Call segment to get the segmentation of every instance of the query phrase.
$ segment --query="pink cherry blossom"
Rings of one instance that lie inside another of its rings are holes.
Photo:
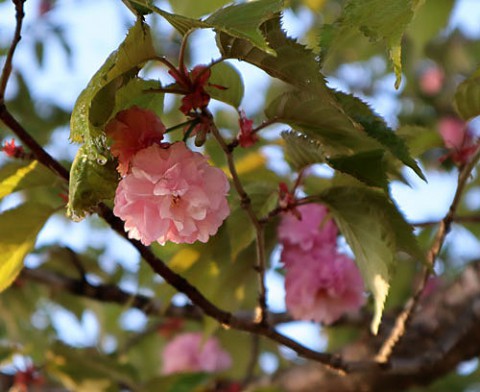
[[[132,159],[130,171],[120,182],[116,191],[114,213],[125,222],[125,229],[130,237],[138,240],[147,245],[155,241],[163,245],[168,241],[179,243],[192,243],[196,241],[206,242],[211,235],[215,234],[225,218],[229,215],[229,208],[226,198],[229,188],[228,180],[223,171],[208,164],[206,157],[199,153],[189,150],[183,142],[177,142],[167,147],[155,144],[138,152]]]
[[[338,253],[335,247],[329,245],[325,246],[318,246],[306,252],[295,246],[289,247],[287,253],[283,252],[282,257],[287,266],[285,279],[286,299],[286,305],[289,312],[295,319],[304,320],[310,320],[327,324],[331,324],[342,316],[346,312],[358,310],[364,303],[364,285],[358,269],[353,261],[345,255]]]
[[[295,209],[301,216],[300,220],[293,214],[284,214],[278,230],[278,237],[281,242],[288,245],[297,245],[303,250],[308,250],[313,247],[315,242],[332,244],[336,244],[337,228],[333,220],[327,217],[328,212],[326,207],[319,204],[304,204]]]
[[[479,148],[478,141],[473,135],[471,130],[465,122],[455,117],[445,117],[440,120],[438,127],[446,148],[451,150],[447,157],[450,157],[454,163],[462,165],[467,163]]]
[[[117,169],[121,175],[126,175],[129,169],[130,162],[135,154],[139,151],[156,143],[160,143],[163,138],[165,127],[161,121],[154,112],[134,106],[130,108],[119,112],[106,126],[105,132],[113,141],[111,148],[112,155],[118,158],[119,164]]]
[[[421,74],[419,83],[421,91],[425,94],[431,96],[439,93],[443,86],[444,78],[445,80],[445,75],[442,69],[437,66],[432,66],[427,69]]]
[[[218,372],[228,369],[233,364],[229,353],[222,349],[217,339],[212,337],[205,341],[202,333],[185,333],[179,335],[166,345],[162,353],[163,363],[163,374],[169,374],[181,372],[197,372],[201,371],[208,372]]]

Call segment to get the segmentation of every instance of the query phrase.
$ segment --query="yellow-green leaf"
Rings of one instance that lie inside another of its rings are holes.
[[[469,120],[476,116],[480,115],[480,68],[458,86],[455,94],[454,103],[455,109],[464,120]]]
[[[23,261],[25,257],[33,248],[38,234],[42,227],[53,212],[52,208],[45,205],[34,203],[26,203],[0,214],[0,252],[1,256],[0,263],[0,293],[12,284],[20,272],[23,267]]]
[[[27,162],[15,161],[3,166],[0,170],[0,199],[1,199],[10,194],[21,190],[28,189],[40,186],[46,186],[54,184],[57,178],[47,169],[36,161]]]
[[[404,219],[393,203],[383,193],[365,187],[349,186],[336,186],[328,189],[319,195],[319,199],[328,206],[341,232],[345,237],[355,255],[356,261],[367,286],[371,290],[374,300],[374,316],[371,326],[372,333],[377,333],[393,273],[397,252],[402,251],[418,261],[424,261],[424,255],[414,237],[412,228]]]

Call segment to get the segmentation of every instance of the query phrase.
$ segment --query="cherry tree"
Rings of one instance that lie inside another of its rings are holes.
[[[36,99],[17,57],[24,41],[30,39],[40,68],[44,66],[47,35],[55,38],[71,54],[68,36],[48,18],[62,2],[39,0],[34,18],[29,19],[25,0],[0,1],[14,11],[14,28],[8,41],[1,41],[0,113],[3,157],[0,169],[0,198],[15,202],[0,212],[0,276],[2,388],[14,391],[43,390],[106,391],[327,391],[466,390],[479,381],[479,371],[459,372],[458,366],[477,357],[480,350],[480,268],[476,259],[462,260],[457,251],[466,237],[478,239],[478,179],[476,168],[480,154],[474,119],[480,112],[477,41],[458,30],[445,30],[456,1],[450,0],[332,0],[178,1],[126,0],[116,5],[128,21],[123,41],[104,61],[70,108]],[[413,187],[439,173],[456,176],[456,186],[444,217],[434,221],[409,221],[400,210],[393,189],[403,183]],[[57,321],[60,308],[82,320],[88,312],[98,327],[94,343],[73,345],[64,339]],[[81,220],[90,245],[76,249],[60,238],[40,246],[36,241],[43,227],[54,219],[66,226],[65,237]],[[283,325],[299,321],[318,326],[317,340],[325,341],[325,349],[316,349],[282,330]],[[246,110],[245,87],[255,84],[242,62],[264,74],[269,89],[257,94],[258,108]],[[203,63],[193,62],[197,33],[210,30],[205,40],[219,55]],[[138,256],[136,260],[112,260],[107,246],[113,235]],[[398,109],[388,121],[378,114],[384,84]],[[273,275],[284,283],[284,312],[272,310]],[[288,32],[286,16],[297,14],[311,21],[298,37]],[[145,315],[145,325],[131,329],[121,321],[132,308]],[[68,143],[77,149],[73,161],[60,158]],[[32,26],[44,26],[50,33],[38,38]],[[57,131],[69,123],[69,138]]]

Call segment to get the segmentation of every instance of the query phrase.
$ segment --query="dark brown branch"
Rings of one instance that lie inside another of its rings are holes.
[[[446,215],[441,221],[434,241],[427,255],[427,265],[424,269],[423,276],[413,296],[407,302],[403,310],[397,317],[393,328],[375,358],[379,362],[383,363],[388,362],[390,356],[391,356],[395,346],[405,333],[410,320],[418,305],[419,300],[426,286],[427,281],[432,271],[437,257],[454,220],[455,214],[472,171],[480,158],[480,152],[477,153],[470,162],[461,169],[458,176],[457,187],[453,200]]]
[[[6,58],[0,78],[0,104],[4,101],[5,92],[12,70],[12,66],[13,56],[15,52],[16,48],[18,44],[21,39],[21,32],[23,23],[24,13],[24,7],[25,0],[14,0],[16,15],[16,25],[14,35],[8,52]]]
[[[421,311],[414,314],[405,335],[399,342],[391,356],[387,368],[352,373],[344,376],[340,376],[315,363],[308,363],[304,365],[291,367],[277,375],[273,383],[287,392],[348,392],[403,391],[415,386],[427,385],[454,371],[461,362],[477,357],[480,353],[480,262],[467,267],[451,286],[440,288],[429,297],[420,301]],[[378,338],[366,333],[363,337],[344,347],[340,353],[344,359],[349,362],[372,355],[376,352],[384,339],[384,335],[389,329],[384,325],[381,329]],[[387,314],[384,318],[384,324],[394,324],[395,318]]]

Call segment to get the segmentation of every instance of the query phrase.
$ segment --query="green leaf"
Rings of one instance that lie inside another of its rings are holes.
[[[327,90],[324,76],[320,71],[320,64],[319,59],[313,52],[294,40],[286,36],[286,34],[281,28],[281,21],[278,15],[273,15],[270,19],[266,20],[260,27],[271,48],[275,51],[275,55],[266,52],[256,47],[246,39],[242,39],[220,32],[217,35],[217,45],[224,58],[233,58],[248,62],[260,68],[273,77],[303,89],[308,89],[314,92],[323,93]]]
[[[461,83],[457,88],[454,99],[454,106],[456,110],[462,118],[467,121],[479,115],[480,115],[480,67],[468,78]]]
[[[281,95],[271,102],[264,112],[268,118],[289,124],[293,128],[320,142],[327,155],[345,155],[362,151],[378,149],[380,144],[363,132],[361,126],[352,121],[332,98],[328,91],[323,94],[319,92],[315,93],[307,90],[294,90]]]
[[[134,78],[130,80],[123,86],[118,89],[115,99],[115,106],[114,113],[132,106],[136,106],[153,111],[157,116],[161,117],[163,113],[164,94],[153,90],[162,88],[162,86],[160,82],[152,80],[145,80],[138,78]]]
[[[272,18],[282,10],[283,6],[283,0],[261,0],[259,1],[252,1],[245,3],[232,5],[218,10],[205,20],[207,23],[218,32],[222,31],[233,37],[240,38],[246,40],[258,48],[266,52],[275,53],[267,43],[259,28],[262,23]]]
[[[403,251],[419,261],[424,261],[424,255],[417,243],[411,226],[407,224],[393,203],[382,193],[363,187],[347,186],[331,187],[319,195],[319,199],[328,206],[341,232],[345,237],[355,255],[357,264],[368,287],[372,292],[374,300],[374,316],[371,326],[372,333],[376,334],[380,323],[384,305],[387,297],[394,267],[397,251]]]
[[[331,27],[328,32],[329,36],[341,37],[349,34],[353,31],[359,31],[365,36],[373,41],[381,41],[387,46],[389,57],[393,65],[396,77],[395,88],[399,87],[401,80],[402,67],[401,60],[401,43],[404,32],[413,18],[416,9],[422,0],[349,0],[345,6],[341,17],[333,32]],[[329,39],[333,48],[335,39]]]
[[[281,11],[283,7],[283,0],[269,0],[251,1],[246,3],[236,4],[223,8],[219,9],[203,21],[181,15],[169,13],[154,6],[145,0],[131,0],[131,3],[143,6],[165,18],[180,34],[184,35],[193,29],[202,28],[211,28],[218,32],[221,32],[232,38],[239,38],[245,40],[255,47],[267,52],[274,53],[267,43],[259,28],[262,23]]]
[[[137,73],[138,67],[156,56],[149,28],[139,19],[129,31],[125,39],[116,51],[112,53],[90,81],[88,85],[82,92],[76,102],[72,113],[70,138],[74,142],[87,144],[93,154],[102,154],[105,149],[105,136],[101,128],[112,114],[115,104],[115,92]]]
[[[38,234],[42,227],[53,212],[52,208],[45,205],[34,203],[25,203],[13,209],[5,211],[0,214],[0,253],[2,256],[0,263],[0,293],[13,283],[23,267],[23,261],[25,257],[33,248]]]
[[[328,159],[329,165],[340,172],[348,174],[368,185],[382,188],[382,189],[387,190],[388,184],[384,159],[384,150],[374,150],[372,151],[361,152],[350,156],[340,156]]]
[[[236,108],[239,107],[244,95],[244,84],[241,76],[235,67],[230,64],[224,62],[220,62],[211,67],[211,73],[206,90],[212,98],[226,103]],[[225,89],[215,87],[214,85],[225,87]]]
[[[366,133],[372,138],[376,140],[392,154],[396,158],[412,169],[420,178],[426,181],[425,176],[415,161],[411,156],[405,141],[399,137],[389,128],[381,117],[374,113],[372,109],[367,104],[357,97],[340,92],[336,92],[335,96],[347,114],[354,120],[363,126]]]
[[[208,387],[212,380],[212,375],[207,373],[184,373],[180,374],[175,374],[163,377],[158,377],[148,382],[141,390],[141,392],[156,392],[160,391],[165,392],[182,392],[203,391]]]
[[[318,163],[326,163],[326,157],[321,145],[318,141],[307,136],[301,133],[289,131],[285,131],[280,134],[285,141],[284,146],[285,155],[286,159],[295,170],[300,170],[310,165]]]
[[[89,147],[84,144],[79,150],[73,162],[70,175],[69,192],[69,201],[67,207],[67,216],[76,221],[82,220],[88,214],[94,211],[100,201],[113,199],[117,185],[119,180],[114,161],[110,159],[103,161],[93,157],[88,153]]]
[[[10,194],[22,190],[42,186],[52,186],[57,181],[55,176],[47,169],[37,161],[27,162],[15,161],[7,164],[0,168],[0,199],[1,199]]]
[[[172,9],[175,14],[181,15],[193,18],[198,18],[204,15],[209,14],[226,5],[232,2],[232,0],[211,0],[207,1],[189,0],[174,0],[170,2]]]

